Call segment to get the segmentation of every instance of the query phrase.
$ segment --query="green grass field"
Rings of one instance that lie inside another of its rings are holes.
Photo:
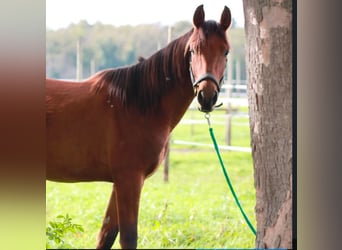
[[[163,179],[163,163],[153,176],[146,180],[142,192],[140,205],[138,230],[139,236],[137,248],[254,248],[255,238],[243,218],[229,190],[218,161],[215,151],[211,148],[202,148],[171,144],[169,182],[165,183]],[[100,228],[111,191],[111,183],[83,183],[71,184],[57,183],[46,181],[46,224],[55,220],[56,216],[68,214],[74,223],[82,225],[84,233],[70,233],[64,238],[66,246],[70,248],[94,248],[96,244],[96,238]],[[236,192],[245,211],[254,226],[256,226],[254,209],[255,205],[255,194],[251,153],[222,151],[222,157]],[[207,123],[192,125],[180,123],[172,134],[172,140],[180,140],[206,143],[211,144]],[[250,147],[248,117],[232,117],[232,146]],[[212,115],[212,122],[216,137],[219,144],[225,144],[225,127],[222,123],[225,119],[220,111],[214,111]],[[188,111],[184,119],[196,119],[204,120],[204,114],[197,111]],[[117,238],[113,248],[120,248]],[[61,246],[50,244],[56,248]]]

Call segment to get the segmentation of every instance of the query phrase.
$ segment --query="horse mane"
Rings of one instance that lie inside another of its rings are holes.
[[[111,101],[113,97],[124,107],[128,107],[133,106],[143,113],[151,111],[155,109],[166,92],[172,88],[178,83],[184,82],[184,78],[188,80],[190,85],[190,77],[188,72],[189,64],[189,56],[186,52],[186,45],[192,33],[192,30],[182,36],[169,43],[168,45],[155,53],[147,59],[139,58],[138,63],[130,66],[103,70],[95,75],[94,79],[98,88],[108,87],[108,94]]]

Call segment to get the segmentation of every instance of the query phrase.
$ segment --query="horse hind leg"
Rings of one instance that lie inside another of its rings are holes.
[[[112,246],[116,238],[119,231],[118,217],[117,208],[116,194],[115,185],[113,185],[113,188],[109,202],[105,215],[102,226],[100,232],[98,236],[97,249],[110,249]]]

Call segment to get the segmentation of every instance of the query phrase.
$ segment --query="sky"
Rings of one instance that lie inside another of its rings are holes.
[[[233,17],[239,26],[243,27],[244,23],[242,0],[172,0],[168,1],[164,0],[85,0],[46,0],[46,27],[54,30],[67,27],[72,23],[77,23],[81,20],[86,20],[90,25],[99,22],[106,24],[111,24],[116,26],[125,25],[132,25],[158,23],[165,25],[171,25],[178,21],[192,21],[194,11],[199,4],[204,4],[205,20],[211,19],[219,21],[222,12],[225,5],[230,8]]]

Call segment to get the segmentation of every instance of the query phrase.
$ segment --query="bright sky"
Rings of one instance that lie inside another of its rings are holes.
[[[118,26],[127,24],[134,25],[141,24],[160,23],[165,25],[172,24],[178,21],[183,20],[192,21],[194,11],[199,4],[204,4],[205,18],[219,21],[223,9],[225,5],[230,8],[233,17],[239,26],[243,27],[244,23],[242,0],[158,0],[82,0],[46,0],[46,28],[55,29],[67,27],[70,23],[77,23],[81,20],[87,20],[88,24],[93,24],[98,21],[105,24],[111,24]]]

